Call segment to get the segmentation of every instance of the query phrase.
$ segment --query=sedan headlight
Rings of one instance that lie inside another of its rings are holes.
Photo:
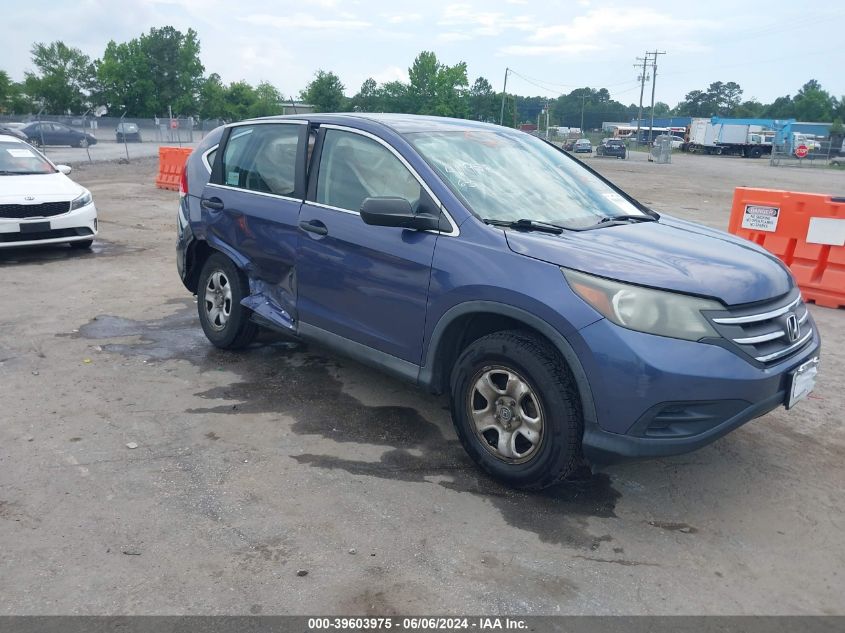
[[[84,193],[73,200],[71,204],[71,210],[75,210],[86,206],[92,202],[92,196],[89,191],[85,191]]]
[[[701,310],[718,310],[724,307],[718,302],[682,294],[641,287],[606,279],[567,269],[561,268],[570,286],[580,297],[608,319],[616,324],[629,329],[646,333],[694,341],[707,337],[719,336],[702,314]]]

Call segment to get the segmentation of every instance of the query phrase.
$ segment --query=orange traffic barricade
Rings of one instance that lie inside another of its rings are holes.
[[[776,255],[789,267],[796,279],[805,299],[826,307],[845,307],[845,197],[835,197],[819,194],[739,187],[735,190],[729,226],[729,232],[754,242]]]
[[[177,191],[179,188],[180,180],[188,157],[193,150],[191,148],[169,147],[159,147],[159,167],[155,185],[159,188]]]

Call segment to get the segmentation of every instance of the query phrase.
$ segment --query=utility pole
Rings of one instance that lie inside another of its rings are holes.
[[[665,52],[655,51],[651,53],[652,57],[652,79],[651,112],[649,135],[649,146],[653,141],[654,113],[654,104],[656,84],[657,68],[657,55],[667,54]]]
[[[646,68],[648,57],[648,53],[646,53],[646,57],[642,58],[637,57],[637,61],[642,61],[642,66],[640,78],[641,82],[641,89],[639,103],[639,107],[637,119],[637,124],[636,137],[635,141],[638,147],[640,140],[640,123],[642,116],[642,105],[644,90],[644,84],[646,80]],[[635,64],[634,67],[638,68],[640,64]]]
[[[509,70],[510,69],[506,67],[504,78],[504,83],[503,88],[501,109],[500,118],[500,125],[503,125],[504,114],[506,93],[507,79]]]

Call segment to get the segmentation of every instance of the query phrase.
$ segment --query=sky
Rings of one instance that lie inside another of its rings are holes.
[[[639,101],[637,59],[647,51],[666,51],[658,57],[656,100],[675,106],[690,90],[705,89],[713,81],[736,81],[744,89],[743,98],[768,102],[787,93],[794,95],[807,80],[815,77],[832,95],[845,96],[845,1],[833,0],[800,3],[783,0],[713,0],[706,2],[667,0],[553,0],[365,1],[321,0],[290,2],[263,0],[27,0],[0,0],[0,67],[18,81],[31,69],[30,50],[33,43],[60,40],[98,59],[109,40],[126,41],[155,26],[171,25],[184,32],[190,27],[198,32],[206,74],[217,72],[224,81],[272,82],[286,97],[296,97],[318,69],[337,73],[351,97],[368,76],[380,81],[407,80],[407,70],[420,50],[433,50],[443,64],[467,63],[470,85],[479,75],[487,78],[498,92],[508,67],[508,93],[554,97],[578,87],[607,87],[613,97],[626,105]],[[645,103],[650,100],[651,82],[646,84]]]

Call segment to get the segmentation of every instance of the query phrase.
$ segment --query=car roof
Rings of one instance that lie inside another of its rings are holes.
[[[511,128],[506,128],[493,124],[461,119],[434,116],[388,113],[312,113],[308,114],[265,117],[257,120],[306,120],[321,123],[329,123],[353,125],[359,125],[364,122],[373,122],[387,127],[400,134],[419,132],[452,131],[505,131],[520,132]]]
[[[0,141],[7,142],[12,142],[24,145],[24,141],[14,136],[0,133]]]

